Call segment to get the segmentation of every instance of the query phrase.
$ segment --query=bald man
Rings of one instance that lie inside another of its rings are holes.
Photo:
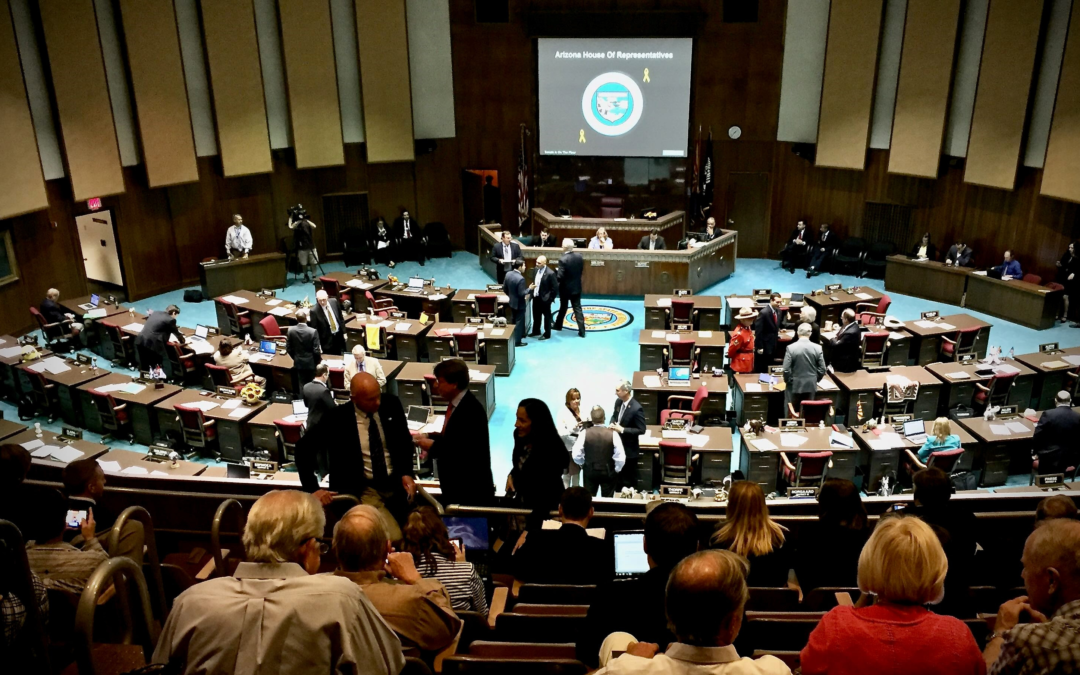
[[[416,492],[413,465],[414,447],[400,399],[391,394],[383,394],[375,376],[365,372],[356,374],[350,381],[351,405],[343,405],[323,414],[319,424],[304,435],[297,445],[296,464],[304,489],[313,494],[326,506],[336,494],[350,494],[379,510],[384,515],[390,539],[395,542],[401,539],[400,523],[404,521]],[[329,474],[329,490],[319,486],[319,478]]]

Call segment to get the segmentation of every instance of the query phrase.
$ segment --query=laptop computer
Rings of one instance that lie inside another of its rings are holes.
[[[425,285],[425,280],[420,277],[411,277],[408,282],[408,289],[415,292],[414,289],[418,291],[423,289]]]
[[[691,371],[690,367],[681,366],[679,367],[670,367],[668,375],[668,384],[672,386],[690,386]]]
[[[643,575],[649,570],[648,557],[644,550],[644,531],[614,532],[614,553],[615,575],[618,579]]]
[[[292,403],[293,415],[301,419],[306,420],[308,412],[308,410],[303,400],[298,399],[291,402]]]
[[[259,351],[268,354],[276,354],[277,352],[276,343],[273,341],[265,340],[260,341]]]
[[[804,294],[800,293],[792,293],[790,299],[790,303],[795,304],[793,303],[798,303],[803,302],[804,298]]]
[[[922,420],[911,420],[903,424],[903,433],[906,439],[917,445],[921,445],[925,443],[927,438],[924,421]]]
[[[407,414],[408,419],[407,424],[408,428],[413,431],[418,431],[430,422],[433,415],[431,407],[410,405]]]
[[[189,339],[196,339],[205,340],[209,333],[209,329],[207,325],[198,324],[195,330],[194,335]]]
[[[97,308],[100,302],[100,296],[97,294],[92,294],[90,298],[90,302],[79,305],[79,308],[88,311]]]
[[[229,463],[227,466],[227,477],[230,478],[249,479],[251,477],[250,472],[250,467],[243,464],[235,464]]]

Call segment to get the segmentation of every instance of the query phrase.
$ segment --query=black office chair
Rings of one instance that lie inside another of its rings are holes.
[[[441,257],[452,257],[453,246],[445,227],[443,223],[436,221],[428,223],[425,227],[424,233],[427,240],[427,253],[430,258]]]
[[[832,258],[831,272],[837,274],[847,271],[857,275],[861,273],[863,259],[866,254],[867,245],[866,240],[858,237],[848,237],[841,245]]]

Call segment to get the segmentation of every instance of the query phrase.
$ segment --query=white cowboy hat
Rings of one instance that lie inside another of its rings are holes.
[[[756,318],[758,316],[758,312],[748,307],[742,307],[736,317],[737,320],[750,319]]]

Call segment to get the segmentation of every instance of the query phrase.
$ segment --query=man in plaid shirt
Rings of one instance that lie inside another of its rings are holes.
[[[1006,602],[1000,608],[994,629],[984,654],[990,675],[1054,675],[1080,672],[1080,520],[1056,519],[1042,522],[1027,540],[1022,558],[1024,583],[1027,595]],[[1019,623],[1022,612],[1030,616],[1030,623]]]

